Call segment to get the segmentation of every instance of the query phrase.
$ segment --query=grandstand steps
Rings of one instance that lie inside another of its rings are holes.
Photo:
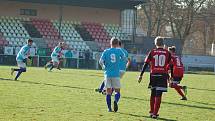
[[[23,25],[28,32],[31,37],[36,38],[42,38],[41,33],[40,35],[39,31],[36,31],[38,30],[34,27],[35,26],[31,24],[33,23],[26,21],[23,23]]]
[[[86,29],[87,28],[85,28],[81,25],[75,25],[74,29],[75,27],[75,29],[80,35],[83,39],[85,41],[93,41],[93,38],[92,37]]]
[[[37,48],[47,48],[47,45],[46,41],[42,38],[32,38],[34,42],[37,46]]]
[[[94,41],[86,41],[86,43],[90,48],[92,51],[99,51],[100,49],[99,45]]]

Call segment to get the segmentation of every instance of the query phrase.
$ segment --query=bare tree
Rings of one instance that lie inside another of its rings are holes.
[[[173,37],[179,38],[181,41],[183,46],[186,39],[190,34],[191,32],[191,30],[194,24],[195,18],[199,13],[200,15],[200,10],[202,6],[208,0],[170,0],[167,11],[168,20],[171,26],[171,30],[172,30]]]

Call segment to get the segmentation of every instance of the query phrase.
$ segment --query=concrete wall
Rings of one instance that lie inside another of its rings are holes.
[[[63,6],[63,19],[66,20],[70,20],[87,21],[103,23],[110,23],[119,24],[120,22],[120,10],[105,9],[97,8],[80,7],[74,6]],[[3,1],[1,1],[0,4],[0,16],[9,16],[26,17],[30,17],[35,18],[32,16],[26,16],[20,15],[20,9],[35,9],[37,10],[37,14],[36,18],[58,19],[59,19],[59,6],[55,5],[45,4],[25,3],[21,2]]]

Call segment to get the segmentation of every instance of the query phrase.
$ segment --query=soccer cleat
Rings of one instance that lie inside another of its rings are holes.
[[[118,105],[116,101],[114,101],[114,112],[117,112],[118,110]]]
[[[97,88],[96,90],[95,88],[95,92],[99,92],[101,90]]]
[[[11,74],[12,76],[14,72],[14,68],[11,68]]]
[[[108,109],[108,112],[113,112],[112,109]]]
[[[154,115],[153,113],[152,118],[154,119],[156,119],[160,116],[158,114]]]
[[[57,69],[60,70],[62,69],[58,67]]]
[[[182,90],[184,91],[186,97],[187,93],[187,86],[182,86]]]
[[[186,97],[182,97],[181,100],[187,100],[187,98]]]
[[[47,66],[45,64],[44,68],[47,70]]]
[[[153,115],[153,113],[150,113],[149,114],[151,119]]]

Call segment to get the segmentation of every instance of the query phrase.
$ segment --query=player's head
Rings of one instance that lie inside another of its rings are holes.
[[[162,47],[163,49],[164,45],[164,39],[161,37],[159,36],[155,38],[154,42],[157,48],[160,47]]]
[[[59,42],[58,46],[61,48],[64,48],[65,45],[64,42]]]
[[[176,48],[177,47],[173,46],[168,48],[169,52],[174,53],[176,52]]]
[[[32,39],[28,39],[27,42],[27,43],[30,47],[31,45],[32,47],[33,41]]]
[[[110,43],[111,47],[114,48],[118,47],[119,45],[119,40],[117,38],[113,37],[112,36]]]

